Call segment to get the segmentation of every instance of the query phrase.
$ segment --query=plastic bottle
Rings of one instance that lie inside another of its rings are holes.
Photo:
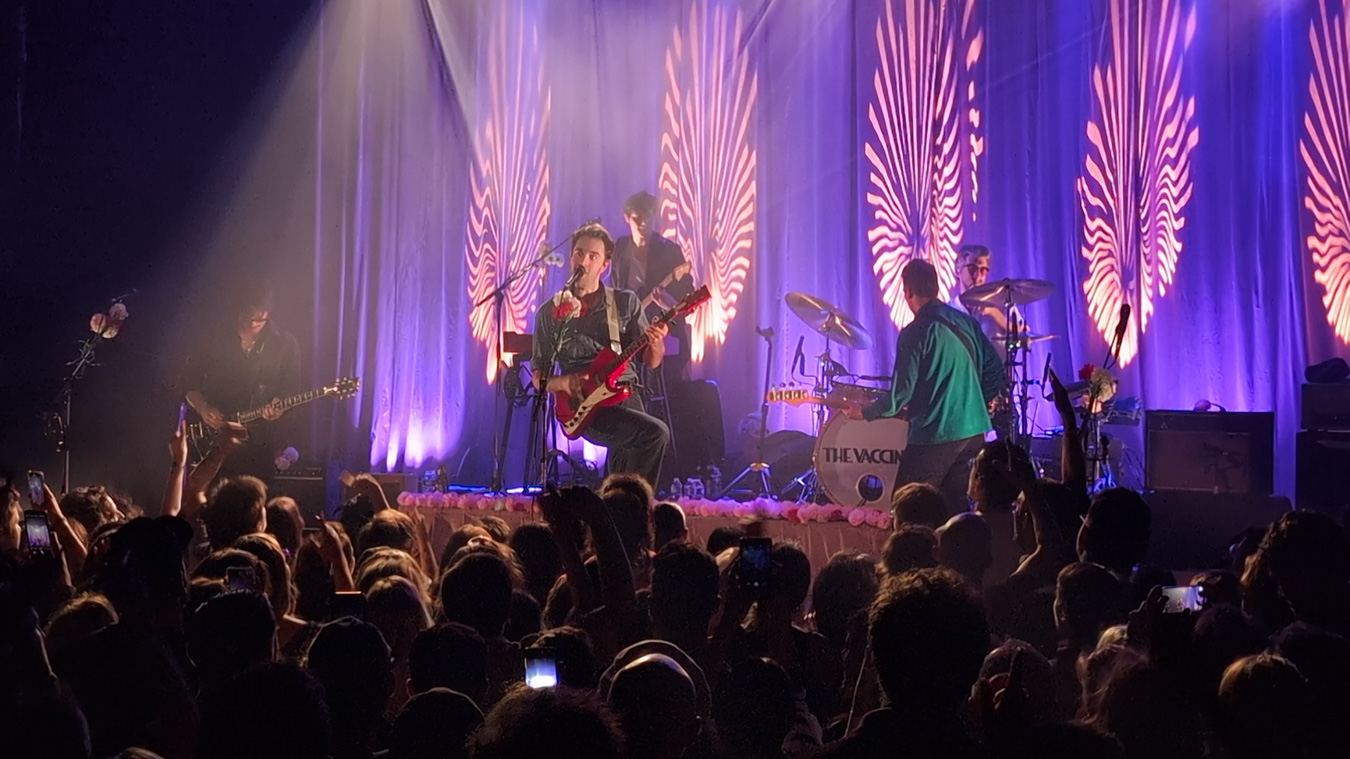
[[[682,482],[679,478],[675,478],[671,483],[669,493],[669,499],[673,501],[677,501],[684,496]]]
[[[697,478],[690,478],[687,487],[687,496],[696,499],[700,499],[705,496],[703,482]]]
[[[709,486],[714,497],[722,492],[722,474],[718,466],[711,466],[709,472]]]

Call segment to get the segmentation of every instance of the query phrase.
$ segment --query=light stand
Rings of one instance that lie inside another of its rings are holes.
[[[767,432],[767,417],[769,409],[768,401],[771,378],[774,330],[770,327],[761,329],[757,328],[756,332],[766,340],[766,358],[763,391],[761,395],[760,426],[758,438],[756,459],[725,486],[715,498],[720,499],[724,498],[744,480],[753,480],[758,486],[754,496],[776,498],[778,494],[774,491],[770,481],[771,475],[770,465],[764,461],[764,449]]]

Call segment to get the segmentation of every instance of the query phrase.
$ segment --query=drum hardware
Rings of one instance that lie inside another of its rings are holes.
[[[1006,330],[991,339],[1004,348],[1005,391],[1000,397],[997,410],[992,413],[1000,437],[1007,437],[1021,445],[1032,435],[1029,407],[1031,400],[1029,388],[1042,382],[1028,378],[1028,352],[1031,344],[1053,339],[1057,336],[1031,333],[1017,311],[1016,306],[1029,304],[1049,297],[1055,292],[1055,285],[1045,280],[1023,279],[1005,279],[972,288],[961,295],[959,300],[971,311],[990,308],[1002,308]]]

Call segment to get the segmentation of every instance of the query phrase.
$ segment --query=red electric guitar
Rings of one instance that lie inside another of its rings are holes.
[[[589,424],[595,412],[601,408],[620,404],[632,394],[632,388],[627,385],[620,385],[617,381],[624,368],[638,352],[647,346],[648,340],[645,334],[619,354],[608,348],[601,351],[586,369],[579,373],[582,388],[576,396],[563,391],[555,391],[556,416],[566,437],[572,439],[579,438]],[[653,324],[666,324],[677,317],[691,312],[711,297],[706,284],[685,297],[652,321]]]

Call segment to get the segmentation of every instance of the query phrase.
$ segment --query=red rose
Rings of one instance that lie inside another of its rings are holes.
[[[1079,379],[1086,382],[1091,380],[1094,372],[1096,371],[1095,365],[1089,364],[1083,366],[1078,373]]]

